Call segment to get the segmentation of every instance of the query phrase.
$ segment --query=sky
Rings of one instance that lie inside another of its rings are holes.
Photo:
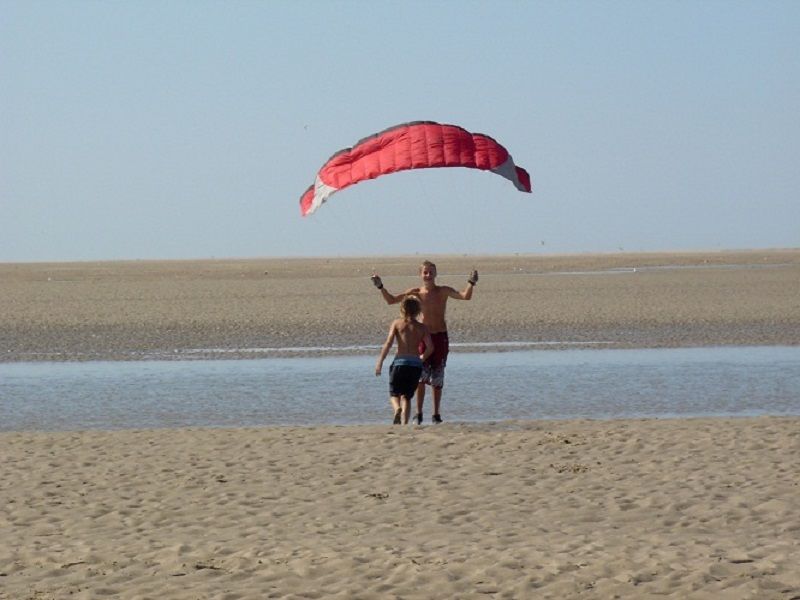
[[[82,1],[0,0],[0,262],[386,255],[631,252],[800,247],[800,1],[756,1],[509,2],[265,1]],[[533,194],[520,193],[502,177],[470,169],[417,169],[361,183],[333,195],[314,215],[301,219],[298,201],[324,162],[335,152],[389,126],[422,119],[450,123],[495,137],[532,176]]]

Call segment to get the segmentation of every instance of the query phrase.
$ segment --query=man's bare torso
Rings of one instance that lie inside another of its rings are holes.
[[[413,294],[419,297],[421,305],[421,320],[428,328],[431,334],[447,331],[447,327],[445,319],[446,306],[450,288],[443,286],[434,285],[429,288],[424,287],[414,288],[406,292],[406,294]]]

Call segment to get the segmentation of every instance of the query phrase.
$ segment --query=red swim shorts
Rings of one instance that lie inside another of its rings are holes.
[[[428,359],[424,362],[421,383],[425,383],[435,387],[443,387],[444,383],[444,371],[449,351],[449,340],[447,331],[431,334],[434,348],[433,352]],[[424,352],[424,344],[421,343],[419,349],[420,353]]]

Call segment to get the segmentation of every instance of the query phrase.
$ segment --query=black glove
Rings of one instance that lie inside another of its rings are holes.
[[[383,289],[383,284],[381,279],[380,276],[376,275],[371,275],[371,280],[375,287],[379,289]]]
[[[477,270],[473,270],[470,275],[469,280],[468,278],[468,283],[474,286],[478,281],[479,278]]]

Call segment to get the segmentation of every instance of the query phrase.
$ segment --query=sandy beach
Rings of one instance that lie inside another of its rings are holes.
[[[0,264],[0,361],[65,360],[117,360],[182,358],[187,351],[194,357],[232,358],[276,355],[285,347],[334,347],[380,344],[397,309],[384,303],[368,280],[373,270],[381,274],[388,289],[396,293],[418,284],[419,256],[390,258],[289,259],[26,264]],[[599,341],[619,348],[727,345],[797,345],[800,341],[800,250],[555,256],[433,257],[439,267],[439,283],[461,288],[471,268],[478,268],[481,277],[472,302],[452,303],[447,315],[452,341],[459,343],[514,342],[590,344]]]
[[[127,598],[617,598],[800,599],[800,419],[767,417],[754,419],[526,422],[398,428],[390,426],[0,434],[3,457],[0,485],[0,599]]]
[[[80,599],[441,598],[581,598],[800,599],[800,416],[731,419],[530,421],[412,427],[348,426],[0,433],[0,600]],[[397,307],[384,305],[368,280],[374,269],[393,292],[415,285],[418,256],[388,259],[293,259],[0,265],[0,361],[134,360],[148,358],[272,356],[286,348],[380,344]],[[460,287],[473,266],[482,273],[473,301],[449,307],[452,338],[463,343],[518,341],[592,345],[596,340],[621,348],[729,345],[797,345],[800,341],[800,250],[547,257],[438,257],[440,283]]]

